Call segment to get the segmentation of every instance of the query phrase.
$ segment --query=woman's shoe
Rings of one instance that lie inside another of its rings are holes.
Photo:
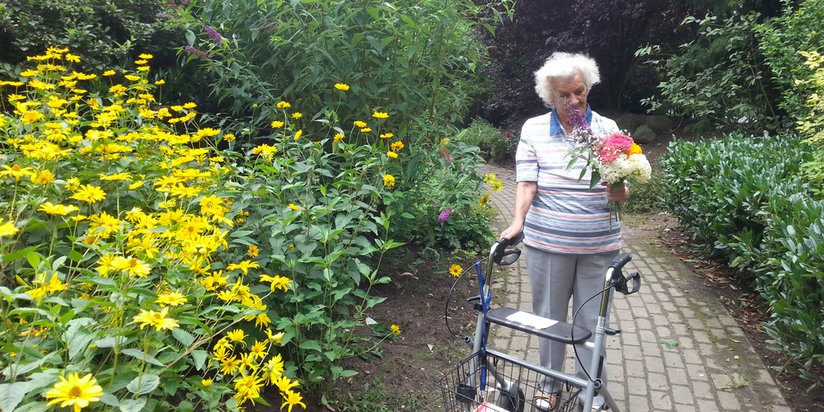
[[[537,410],[541,412],[551,412],[556,410],[558,406],[560,398],[560,393],[555,393],[549,392],[537,391],[534,397],[534,405]]]

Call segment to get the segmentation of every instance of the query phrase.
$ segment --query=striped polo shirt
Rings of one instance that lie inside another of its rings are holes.
[[[517,182],[537,182],[537,191],[525,220],[525,244],[548,252],[566,254],[590,254],[615,251],[621,249],[620,223],[614,220],[610,226],[610,213],[607,207],[606,188],[599,184],[590,189],[590,172],[578,180],[585,163],[581,159],[568,170],[570,145],[567,141],[567,135],[555,112],[528,119],[523,126],[516,155]],[[619,131],[615,122],[599,115],[587,107],[586,119],[596,136],[602,136]]]

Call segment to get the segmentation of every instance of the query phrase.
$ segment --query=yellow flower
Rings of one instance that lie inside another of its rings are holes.
[[[2,168],[3,169],[0,173],[0,177],[13,177],[17,180],[20,180],[21,177],[27,176],[31,176],[35,173],[30,170],[27,166],[26,168],[22,167],[18,164],[14,164],[13,166],[3,165]]]
[[[281,101],[277,103],[276,106],[279,109],[286,109],[291,107],[291,103],[285,101]]]
[[[247,250],[247,254],[248,256],[253,258],[258,256],[259,254],[259,250],[257,246],[255,245],[250,245]]]
[[[482,206],[486,206],[487,203],[490,197],[490,194],[488,193],[484,193],[481,197],[479,201],[479,205]]]
[[[48,399],[52,399],[47,403],[50,405],[57,404],[61,407],[73,407],[74,412],[78,412],[82,409],[89,406],[90,403],[99,401],[103,393],[102,387],[98,385],[96,380],[90,373],[81,378],[77,373],[71,373],[67,379],[61,376],[59,381],[44,395]]]
[[[294,136],[294,140],[298,140],[302,135],[303,134],[303,130],[301,129],[297,131]]]
[[[243,260],[238,264],[229,264],[226,269],[228,271],[236,270],[237,269],[243,271],[244,275],[248,274],[248,270],[252,268],[258,268],[260,267],[258,263],[247,260]]]
[[[141,187],[145,184],[144,183],[143,181],[137,181],[132,183],[128,186],[128,187],[129,190],[133,190]]]
[[[285,376],[281,376],[275,380],[274,385],[278,387],[281,392],[285,392],[289,390],[293,387],[299,386],[299,381],[297,380],[292,381],[292,380]]]
[[[165,80],[162,79],[155,81],[154,85],[160,86],[164,85],[166,82]]]
[[[281,406],[281,410],[288,406],[287,412],[292,412],[293,407],[296,405],[301,405],[305,410],[306,406],[302,401],[301,403],[302,397],[299,393],[290,390],[282,391],[282,394],[284,401]]]
[[[156,303],[161,306],[178,306],[186,303],[187,299],[182,293],[174,291],[176,292],[170,292],[159,294],[155,302]]]
[[[342,83],[338,83],[334,85],[335,88],[342,91],[348,91],[350,88],[351,87],[347,84]]]
[[[149,60],[153,58],[153,55],[148,53],[142,53],[138,55],[138,58],[146,60]]]
[[[630,148],[629,151],[629,155],[638,154],[642,154],[642,149],[638,144],[634,143],[633,143]]]
[[[336,133],[333,138],[335,142],[337,142],[341,140],[345,137],[343,133]]]
[[[81,185],[77,190],[70,198],[91,204],[102,200],[106,198],[106,193],[99,187],[91,185]]]
[[[241,329],[235,329],[235,330],[227,332],[227,337],[231,342],[235,342],[243,344],[245,347],[245,343],[246,333]]]
[[[15,226],[13,221],[9,222],[4,222],[3,219],[0,219],[0,238],[6,236],[10,236],[16,234],[19,230]]]
[[[270,358],[268,362],[264,365],[266,373],[269,383],[273,384],[282,374],[284,370],[284,363],[280,354],[278,354],[275,356]]]
[[[392,334],[396,335],[400,335],[401,331],[401,330],[398,325],[392,324],[390,328]]]
[[[370,128],[363,128],[359,131],[362,133],[367,133],[372,131],[372,129]]]
[[[258,358],[262,359],[266,357],[267,353],[266,349],[267,347],[265,342],[257,341],[257,339],[250,349],[249,352],[254,358]]]
[[[395,183],[395,178],[393,175],[389,174],[385,174],[383,177],[384,186],[390,188],[394,187]]]
[[[79,208],[73,205],[52,204],[51,202],[45,202],[37,209],[47,214],[53,215],[64,216],[79,210]]]
[[[266,159],[271,159],[274,155],[278,153],[277,147],[266,144],[262,144],[253,148],[252,153],[260,156]]]
[[[202,385],[207,388],[211,386],[213,384],[213,380],[211,379],[202,379],[201,382]]]
[[[271,127],[274,128],[280,128],[284,126],[284,122],[282,121],[277,121],[277,120],[271,122]]]
[[[235,135],[231,133],[228,133],[223,135],[223,137],[225,141],[231,142],[236,140],[236,136]]]
[[[405,147],[403,142],[401,141],[395,141],[397,142],[393,142],[390,146],[390,150],[395,151],[393,152],[398,152],[402,150]]]
[[[491,190],[496,193],[501,191],[503,186],[502,182],[500,180],[496,180],[491,183]]]
[[[180,326],[176,320],[167,317],[168,312],[168,308],[163,308],[160,312],[152,311],[154,310],[147,311],[142,309],[138,315],[134,316],[133,321],[140,324],[140,329],[142,329],[146,326],[154,326],[158,332],[162,329],[172,330]]]
[[[300,206],[298,206],[292,203],[289,203],[288,208],[294,211],[298,211],[300,210]]]
[[[33,183],[37,184],[42,186],[52,182],[55,180],[55,176],[51,171],[47,170],[36,172],[30,177]]]
[[[273,276],[265,275],[265,274],[260,276],[260,282],[270,282],[270,288],[272,292],[279,289],[284,291],[288,291],[288,289],[291,284],[291,279],[287,277],[278,275]]]
[[[260,390],[263,385],[263,377],[258,377],[254,374],[250,375],[243,375],[239,378],[234,380],[234,387],[236,393],[233,398],[238,399],[240,405],[247,400],[251,401],[254,405],[254,400],[260,397]]]
[[[266,332],[267,336],[267,339],[272,343],[278,345],[282,344],[281,343],[282,338],[285,336],[285,332],[281,332],[274,334],[272,333],[271,329],[267,328]]]
[[[367,127],[367,123],[359,120],[353,122],[354,126],[359,128],[363,128]]]
[[[372,117],[379,119],[385,119],[389,117],[389,115],[387,112],[383,112],[375,111],[374,113],[373,111]]]
[[[111,175],[107,175],[103,173],[99,173],[99,178],[104,181],[116,181],[131,180],[131,178],[130,174],[125,172],[120,172],[122,173],[116,173]]]
[[[449,267],[449,271],[451,275],[455,277],[459,277],[463,272],[463,268],[459,265],[458,264],[454,264]]]
[[[113,70],[107,70],[102,73],[102,76],[108,77],[113,76],[117,73]]]
[[[296,120],[301,118],[302,117],[302,113],[300,112],[296,112],[292,114],[291,117]]]
[[[235,357],[236,356],[232,356],[223,359],[219,361],[221,364],[220,372],[229,375],[233,375],[240,367],[240,360]]]
[[[396,159],[398,158],[398,154],[392,151],[390,151],[386,153],[388,158]]]
[[[386,133],[380,134],[379,137],[383,139],[386,139],[394,137],[394,133],[388,132]]]

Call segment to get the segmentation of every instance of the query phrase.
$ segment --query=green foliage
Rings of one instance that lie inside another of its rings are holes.
[[[490,223],[495,211],[485,203],[490,194],[479,195],[487,182],[493,190],[499,190],[502,183],[493,175],[480,176],[477,170],[483,165],[477,148],[445,137],[437,150],[411,150],[404,176],[407,181],[404,192],[393,199],[393,206],[401,213],[391,229],[394,237],[415,242],[424,245],[478,251],[485,249],[494,239]],[[423,169],[427,173],[419,175]]]
[[[156,21],[156,14],[163,11],[166,5],[165,0],[120,0],[103,2],[95,0],[64,1],[58,0],[26,0],[0,3],[0,41],[5,45],[0,54],[0,61],[15,64],[20,63],[27,54],[40,52],[50,46],[67,47],[84,56],[83,69],[102,71],[107,68],[119,68],[129,63],[129,55],[131,47],[152,52],[169,47],[168,39],[175,37],[164,24]],[[0,68],[0,72],[8,76],[16,74],[16,67]]]
[[[798,81],[799,85],[811,88],[812,92],[807,99],[807,106],[808,114],[797,126],[800,133],[808,138],[803,141],[811,146],[815,152],[813,159],[801,165],[805,176],[813,185],[814,191],[819,196],[824,195],[824,119],[822,115],[824,111],[824,72],[824,56],[817,52],[803,52],[799,53],[806,58],[805,64],[815,72],[808,80]]]
[[[287,97],[312,116],[337,103],[340,96],[333,87],[337,82],[351,85],[351,93],[338,111],[345,118],[377,110],[393,112],[393,129],[404,136],[413,130],[424,135],[409,135],[410,141],[415,141],[446,124],[462,121],[478,82],[475,72],[485,53],[476,31],[492,26],[475,23],[482,9],[469,0],[453,1],[438,0],[385,2],[377,0],[312,0],[299,2],[243,0],[231,2],[207,0],[180,11],[181,20],[188,22],[190,52],[197,57],[213,81],[211,87],[214,98],[226,105],[236,117],[247,116],[251,131],[267,123],[272,113],[258,110],[270,102]],[[207,35],[204,24],[215,28],[225,39],[216,41]]]
[[[776,114],[773,108],[769,80],[765,73],[763,58],[759,53],[754,28],[759,18],[757,12],[743,15],[736,14],[722,20],[710,15],[703,18],[687,17],[682,24],[697,26],[698,38],[694,41],[681,45],[682,54],[657,62],[663,80],[659,85],[661,100],[653,98],[644,101],[653,110],[662,110],[673,116],[681,116],[695,121],[694,128],[706,131],[717,126],[753,132],[776,128]]]
[[[759,46],[781,92],[782,99],[780,106],[792,122],[801,121],[810,115],[811,109],[807,103],[807,99],[813,92],[814,84],[804,82],[812,77],[812,72],[805,62],[805,58],[798,52],[805,51],[823,52],[824,32],[824,3],[816,0],[806,0],[797,5],[793,2],[786,1],[784,15],[756,27],[759,38]]]
[[[379,267],[385,252],[402,245],[388,238],[397,218],[395,197],[403,196],[402,166],[398,160],[388,156],[392,139],[379,137],[384,120],[375,120],[373,134],[360,133],[351,121],[338,121],[334,111],[314,120],[295,120],[293,114],[299,112],[283,103],[273,106],[282,124],[251,147],[246,147],[231,186],[236,194],[235,205],[248,213],[238,231],[244,235],[235,239],[238,243],[256,247],[268,270],[290,279],[300,287],[290,290],[284,299],[265,301],[278,317],[277,328],[285,332],[283,343],[292,343],[289,356],[296,364],[303,383],[325,391],[333,381],[355,374],[341,365],[341,361],[349,357],[366,355],[377,349],[371,335],[357,332],[358,328],[365,328],[366,312],[384,299],[369,296],[372,286],[389,282],[390,278],[380,275]],[[391,335],[384,329],[372,331],[381,339]],[[396,148],[401,157],[407,153]]]
[[[478,147],[484,159],[494,162],[510,162],[514,161],[515,152],[517,148],[518,140],[516,136],[510,131],[503,132],[485,120],[480,118],[475,118],[466,129],[461,130],[455,137],[456,140]]]
[[[307,287],[285,278],[281,289],[271,288],[261,274],[267,261],[247,259],[243,233],[234,229],[234,218],[242,216],[228,182],[234,181],[224,155],[214,148],[214,138],[230,138],[218,130],[198,127],[191,121],[196,115],[194,102],[155,109],[157,85],[148,81],[150,55],[141,54],[137,69],[108,75],[78,72],[76,65],[83,58],[54,47],[42,55],[33,57],[23,81],[0,81],[0,99],[15,108],[0,116],[0,259],[0,367],[3,371],[2,384],[15,398],[2,398],[2,410],[45,410],[48,393],[61,390],[57,380],[77,374],[94,381],[99,393],[92,403],[107,410],[237,410],[240,403],[260,400],[260,387],[280,383],[282,396],[299,396],[297,387],[287,388],[296,366],[282,357],[284,333],[269,328],[283,320],[262,302],[285,300],[283,289],[300,290]],[[289,347],[299,343],[291,337]]]
[[[643,213],[660,211],[665,209],[663,176],[660,172],[654,171],[651,175],[650,180],[644,183],[633,183],[630,188],[631,192],[630,198],[625,205],[626,210],[630,212],[638,212]]]
[[[800,165],[812,158],[810,147],[794,136],[763,138],[735,135],[723,139],[697,143],[674,141],[661,163],[665,171],[666,204],[692,232],[697,240],[728,260],[731,267],[755,273],[758,290],[769,303],[773,313],[766,327],[774,343],[813,385],[821,385],[821,370],[824,365],[824,309],[820,304],[824,299],[824,223],[821,219],[824,208],[824,202],[813,198],[810,184],[799,177]]]

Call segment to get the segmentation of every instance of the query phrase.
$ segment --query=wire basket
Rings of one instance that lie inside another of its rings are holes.
[[[535,406],[534,396],[541,388],[540,384],[549,385],[552,380],[556,380],[555,388],[561,388],[559,406],[552,412],[567,412],[580,411],[578,400],[579,388],[573,386],[568,382],[549,377],[530,368],[526,362],[523,364],[512,362],[488,352],[485,356],[480,353],[476,353],[463,360],[436,384],[440,387],[445,412],[537,412],[542,411]],[[481,376],[480,367],[485,357],[487,364],[485,388],[480,388]],[[470,370],[474,363],[476,371],[475,376],[470,382]]]

